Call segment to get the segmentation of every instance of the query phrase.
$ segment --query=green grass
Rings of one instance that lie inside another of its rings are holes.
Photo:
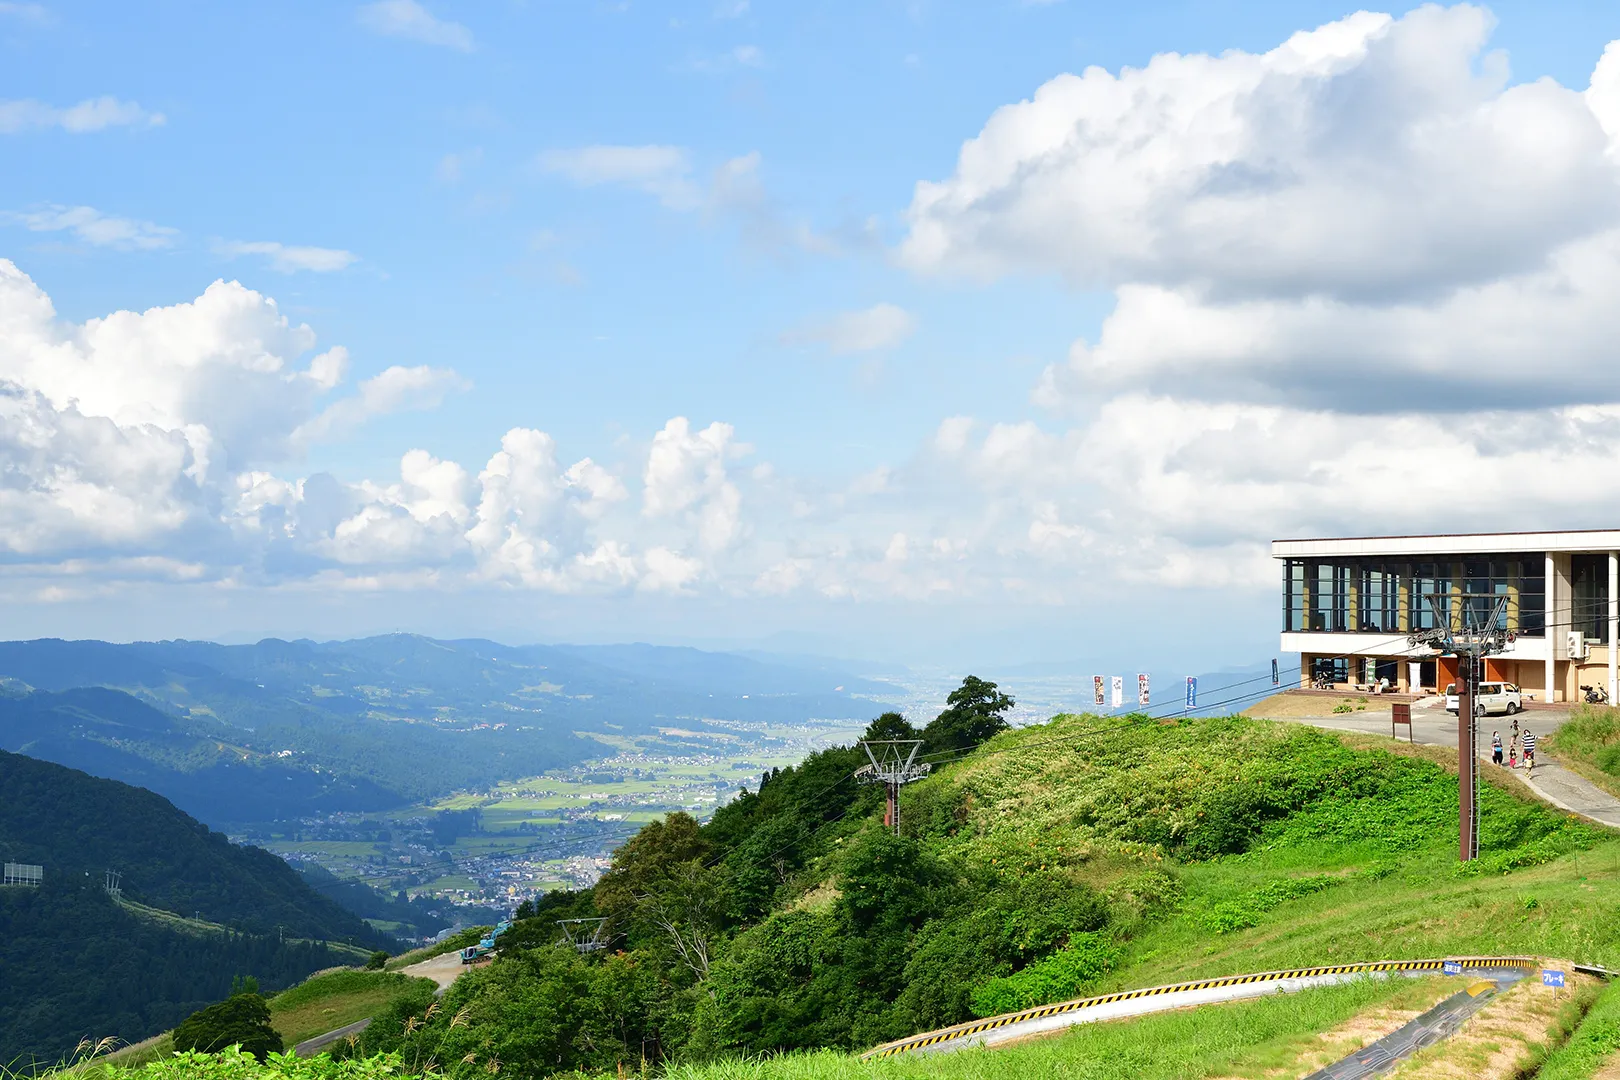
[[[1620,708],[1580,704],[1575,707],[1568,721],[1542,744],[1562,763],[1578,772],[1612,794],[1620,795]]]
[[[1260,1077],[1294,1067],[1304,1055],[1321,1046],[1320,1034],[1343,1024],[1360,1013],[1381,1003],[1420,1009],[1447,993],[1455,980],[1368,980],[1248,1001],[1172,1012],[1126,1021],[1080,1025],[1066,1033],[995,1050],[971,1049],[943,1055],[903,1056],[863,1064],[855,1057],[828,1052],[792,1055],[756,1061],[736,1061],[671,1067],[667,1080],[1006,1080],[1060,1076],[1069,1080],[1191,1080],[1202,1077]]]
[[[340,970],[316,976],[269,999],[271,1022],[289,1049],[297,1043],[376,1014],[395,1001],[414,993],[431,992],[435,985],[432,980],[413,978],[395,972]]]
[[[1588,1080],[1604,1065],[1615,1061],[1620,1051],[1620,981],[1609,985],[1565,1044],[1550,1054],[1536,1075],[1537,1080]]]

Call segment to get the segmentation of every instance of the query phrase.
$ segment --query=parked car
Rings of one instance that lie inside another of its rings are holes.
[[[1482,715],[1498,713],[1511,715],[1523,710],[1523,694],[1516,685],[1502,682],[1483,682],[1478,685],[1475,703],[1475,715]],[[1455,715],[1460,708],[1456,684],[1447,684],[1445,692],[1447,711]]]

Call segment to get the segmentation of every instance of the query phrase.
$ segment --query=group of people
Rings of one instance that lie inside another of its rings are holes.
[[[1533,769],[1535,761],[1536,737],[1526,726],[1522,731],[1516,718],[1512,721],[1507,746],[1507,765],[1511,768],[1518,768],[1521,758],[1526,769]],[[1499,766],[1504,764],[1504,743],[1500,731],[1492,731],[1492,762]]]

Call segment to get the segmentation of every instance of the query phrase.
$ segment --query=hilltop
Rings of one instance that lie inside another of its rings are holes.
[[[678,814],[648,826],[620,849],[603,880],[587,893],[551,895],[504,939],[501,958],[454,984],[434,1017],[386,1016],[370,1027],[358,1052],[400,1050],[408,1060],[452,1062],[471,1054],[539,1075],[562,1067],[608,1068],[648,1056],[694,1061],[824,1048],[859,1050],[898,1036],[1022,1007],[1126,987],[1293,966],[1459,952],[1531,953],[1612,965],[1620,961],[1620,924],[1599,883],[1620,881],[1620,842],[1503,786],[1483,791],[1482,859],[1462,869],[1456,863],[1456,780],[1443,751],[1244,718],[1159,720],[1067,716],[997,736],[974,750],[930,747],[935,773],[903,790],[900,836],[882,828],[879,791],[849,782],[864,754],[836,747],[771,776],[758,793],[732,800],[705,826]],[[613,950],[594,959],[557,946],[556,917],[606,917]],[[898,718],[882,718],[872,734],[896,734]]]
[[[315,971],[396,944],[313,889],[284,861],[261,849],[235,845],[152,792],[20,755],[0,751],[0,860],[43,865],[43,885],[0,889],[0,1061],[33,1057],[54,1060],[85,1036],[137,1040],[170,1027],[194,1009],[227,995],[233,975],[255,975],[268,989],[288,985]],[[122,903],[103,890],[105,870],[121,873]]]

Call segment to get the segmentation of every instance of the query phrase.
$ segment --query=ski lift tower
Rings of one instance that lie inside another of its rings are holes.
[[[887,741],[863,741],[861,745],[869,759],[869,764],[859,767],[854,774],[858,782],[885,784],[887,798],[884,824],[897,835],[899,831],[899,788],[905,784],[921,778],[931,770],[931,764],[917,762],[917,757],[923,744],[921,740],[891,740]]]
[[[607,918],[577,918],[555,920],[563,930],[568,943],[583,955],[605,949],[608,943],[605,937]]]
[[[1492,594],[1431,594],[1427,598],[1435,617],[1435,628],[1411,632],[1408,638],[1409,646],[1434,648],[1436,655],[1452,655],[1458,658],[1459,843],[1461,861],[1468,862],[1479,856],[1478,763],[1478,740],[1476,699],[1483,657],[1504,651],[1517,635],[1505,628],[1506,598]],[[1452,600],[1460,600],[1460,610],[1453,609]],[[1490,616],[1483,616],[1488,604]]]

